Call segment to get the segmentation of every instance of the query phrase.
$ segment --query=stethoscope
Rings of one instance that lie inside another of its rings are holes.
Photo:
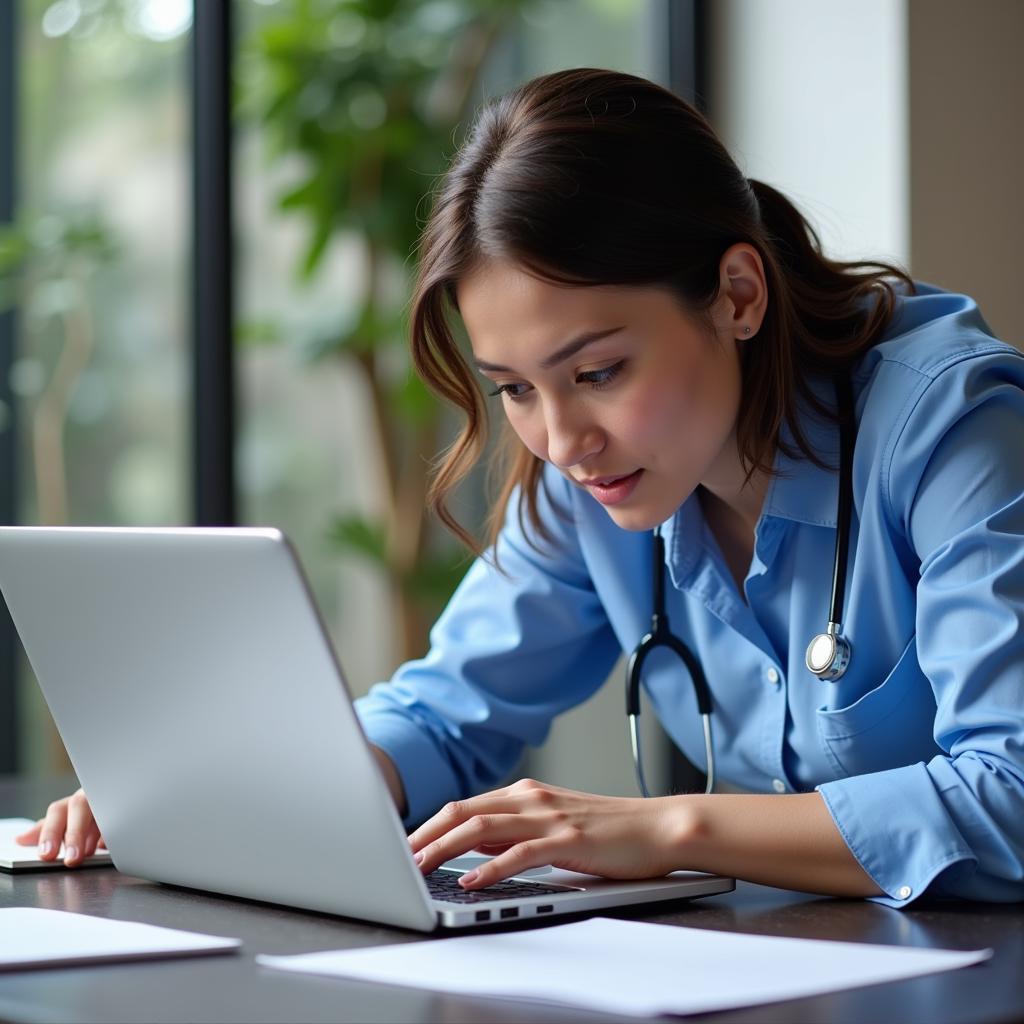
[[[644,663],[653,650],[663,646],[672,651],[685,665],[695,692],[698,711],[702,721],[707,769],[705,793],[713,793],[715,781],[715,765],[711,718],[712,706],[710,690],[701,665],[687,645],[670,630],[665,604],[665,571],[664,542],[659,527],[653,531],[652,559],[653,581],[653,608],[651,628],[633,651],[628,661],[626,681],[626,706],[634,765],[639,789],[644,797],[650,796],[644,776],[639,725],[640,711],[641,671]],[[840,634],[846,580],[852,500],[853,452],[856,434],[852,387],[847,376],[836,377],[835,385],[840,417],[840,472],[837,502],[837,530],[829,618],[826,631],[815,636],[807,647],[804,663],[811,673],[825,681],[836,681],[845,673],[853,653],[850,643]]]

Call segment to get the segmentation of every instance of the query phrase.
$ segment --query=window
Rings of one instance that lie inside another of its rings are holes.
[[[4,278],[18,311],[15,347],[7,372],[18,438],[17,521],[27,524],[178,524],[188,519],[187,400],[189,210],[188,35],[192,11],[188,0],[23,0],[18,6],[18,77],[17,202],[13,227],[5,229],[8,246],[20,246],[22,259]],[[23,768],[39,771],[61,768],[63,756],[37,687],[25,671],[19,686]]]

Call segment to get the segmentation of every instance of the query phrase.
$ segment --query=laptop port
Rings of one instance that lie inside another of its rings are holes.
[[[536,914],[545,914],[553,912],[553,905],[541,905],[536,908]]]
[[[486,922],[490,920],[491,912],[487,910],[480,910],[475,913],[475,922]]]
[[[500,915],[501,919],[509,919],[519,917],[519,909],[515,907],[510,908],[502,908],[500,911]]]

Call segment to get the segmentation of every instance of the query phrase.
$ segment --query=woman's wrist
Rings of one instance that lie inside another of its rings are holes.
[[[657,859],[666,865],[666,871],[683,870],[708,870],[695,867],[694,859],[702,855],[698,852],[706,841],[709,824],[706,807],[699,796],[694,794],[686,794],[649,799],[639,800],[642,807],[658,804],[654,837]]]
[[[854,858],[831,818],[819,793],[784,795],[689,795],[667,798],[678,802],[667,815],[671,821],[669,834],[679,850],[675,862],[681,868],[731,876],[767,885],[831,895],[859,897],[881,895],[881,890]]]

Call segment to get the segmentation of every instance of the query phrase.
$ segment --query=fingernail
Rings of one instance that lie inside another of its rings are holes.
[[[54,845],[52,841],[47,839],[40,844],[38,849],[41,856],[46,857],[52,852]]]
[[[459,880],[461,885],[467,885],[476,881],[479,876],[479,869],[473,869],[462,874]]]
[[[77,846],[68,846],[65,850],[65,861],[72,860],[77,860],[79,852]]]
[[[414,859],[417,864],[421,864],[425,856],[424,851],[420,851],[414,854]]]

